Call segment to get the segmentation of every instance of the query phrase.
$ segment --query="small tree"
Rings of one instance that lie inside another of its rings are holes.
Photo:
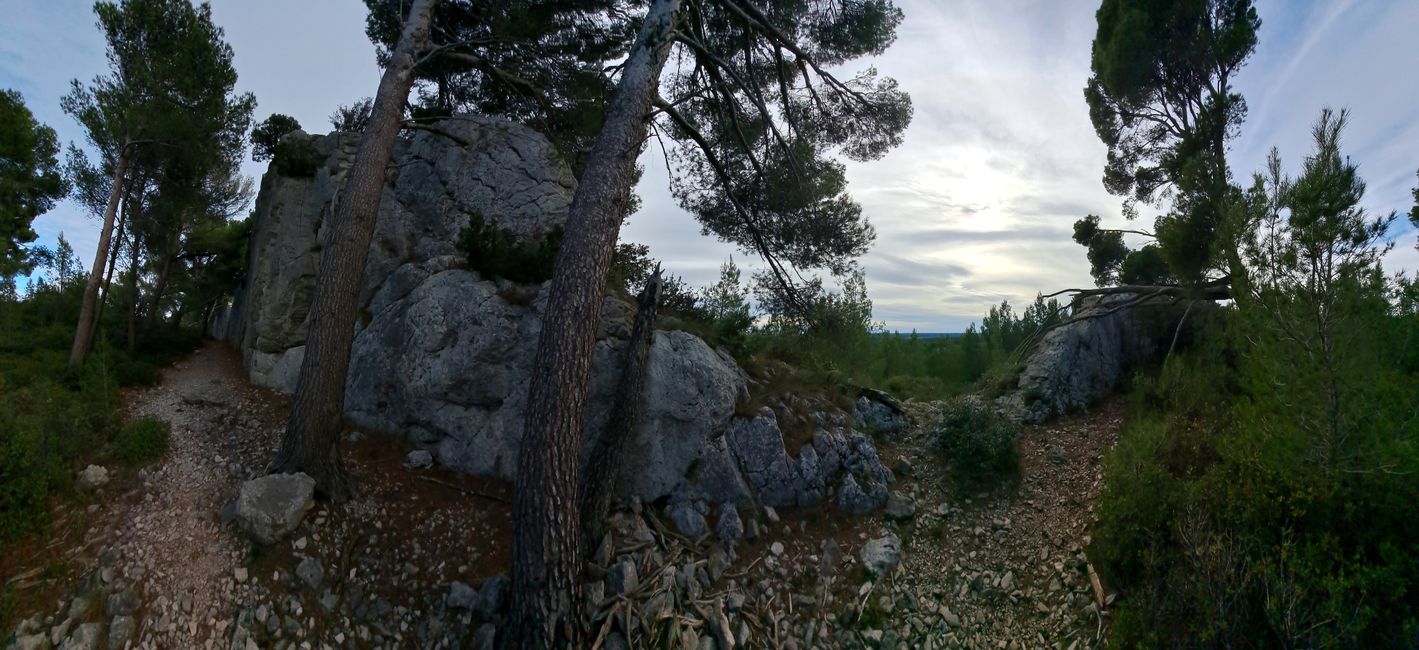
[[[236,74],[231,47],[225,43],[223,31],[213,23],[209,4],[194,6],[187,0],[127,0],[120,4],[100,0],[94,7],[108,44],[109,75],[97,77],[87,86],[74,79],[71,93],[62,100],[62,107],[85,128],[89,142],[101,155],[100,168],[112,178],[93,266],[86,286],[70,357],[71,364],[81,364],[88,352],[97,318],[99,289],[105,278],[104,263],[109,254],[116,213],[127,189],[132,189],[140,205],[148,182],[157,179],[160,170],[187,167],[222,156],[221,152],[240,151],[255,103],[252,95],[235,93]],[[131,265],[136,273],[138,248],[134,246]],[[136,169],[142,182],[134,182],[129,173]]]
[[[1159,249],[1146,254],[1166,260],[1172,278],[1194,286],[1204,284],[1208,272],[1219,262],[1213,244],[1224,214],[1230,179],[1225,156],[1226,142],[1235,134],[1246,114],[1246,103],[1229,83],[1255,50],[1260,22],[1250,0],[1104,0],[1097,13],[1098,26],[1091,57],[1092,74],[1084,91],[1093,125],[1109,152],[1103,180],[1109,192],[1124,197],[1124,215],[1130,219],[1138,217],[1138,204],[1155,204],[1170,197],[1171,209],[1156,220],[1154,231],[1099,231],[1097,216],[1076,224],[1075,240],[1090,248],[1090,262],[1101,285],[1119,280],[1117,273],[1131,253],[1116,234],[1131,232],[1158,240]],[[1155,267],[1152,261],[1133,265]]]
[[[298,121],[293,117],[279,113],[275,113],[256,125],[251,132],[252,160],[256,162],[269,161],[275,155],[277,146],[284,135],[302,128]]]
[[[56,201],[67,193],[68,187],[58,168],[59,147],[55,130],[36,121],[16,90],[0,90],[0,277],[9,277],[26,269],[29,265],[24,245],[34,241],[37,235],[30,225],[37,216],[48,211]]]
[[[340,105],[330,114],[328,118],[333,130],[340,132],[363,133],[369,124],[373,107],[373,99],[366,97],[347,105]]]

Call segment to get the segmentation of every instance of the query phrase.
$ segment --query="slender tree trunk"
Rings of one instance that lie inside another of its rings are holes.
[[[343,412],[344,392],[356,317],[359,291],[388,165],[413,77],[413,62],[428,37],[431,10],[437,0],[415,0],[405,21],[403,33],[380,82],[371,115],[343,190],[339,193],[324,246],[310,312],[310,327],[287,428],[270,471],[274,473],[304,472],[316,480],[318,490],[334,502],[347,498],[352,490],[340,460],[338,444]]]
[[[127,283],[127,294],[129,299],[127,321],[126,351],[130,356],[134,353],[136,345],[136,326],[138,306],[140,301],[138,282],[140,267],[140,254],[142,246],[142,240],[135,228],[131,249],[130,262]]]
[[[109,295],[113,275],[120,252],[121,246],[115,244],[111,249],[107,269],[98,301],[97,309],[94,319],[96,323],[101,320],[103,311]],[[125,190],[118,221],[117,230],[115,241],[122,242],[125,235],[125,228],[132,203],[128,199],[131,187]]]
[[[156,326],[160,319],[159,309],[169,276],[172,264],[177,253],[177,244],[175,238],[166,253],[153,289],[147,312],[148,321],[150,325]]]
[[[105,214],[105,218],[95,255],[95,260],[86,285],[70,357],[70,365],[82,365],[91,346],[98,293],[103,278],[104,262],[107,256],[113,229],[114,221],[122,191],[123,182],[129,166],[127,146],[121,147],[115,170],[113,186]]]
[[[579,454],[592,352],[612,253],[632,185],[635,162],[647,132],[647,118],[670,47],[680,0],[654,0],[628,57],[601,130],[591,150],[566,221],[563,244],[555,266],[530,380],[516,484],[510,622],[509,629],[511,648],[585,647],[582,625],[579,574],[582,561],[579,527]]]
[[[582,533],[584,548],[595,548],[604,534],[605,520],[609,513],[615,486],[622,470],[621,460],[643,416],[648,354],[654,339],[654,326],[661,283],[660,272],[658,268],[640,294],[638,311],[625,353],[625,358],[612,412],[587,465],[587,474],[581,487]]]

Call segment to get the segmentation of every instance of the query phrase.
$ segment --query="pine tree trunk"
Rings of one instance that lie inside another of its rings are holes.
[[[628,57],[601,130],[591,150],[567,218],[562,247],[555,266],[530,380],[516,484],[509,640],[515,648],[584,647],[579,576],[582,560],[579,529],[579,449],[586,408],[587,380],[611,256],[632,185],[635,162],[647,132],[647,118],[669,50],[680,0],[654,0]]]
[[[94,318],[95,322],[100,321],[108,298],[112,280],[121,246],[116,245],[111,247],[106,273],[104,277],[102,288],[99,295],[96,313]],[[124,200],[118,218],[116,241],[121,242],[126,233],[125,229],[127,218],[131,208],[131,203],[127,199],[131,187],[124,191]]]
[[[150,325],[155,326],[159,323],[161,302],[170,274],[171,267],[177,252],[176,239],[165,255],[158,277],[154,286],[147,310],[147,319]]]
[[[583,548],[595,548],[604,534],[605,520],[609,513],[615,486],[621,474],[624,453],[642,419],[649,352],[654,338],[654,327],[661,282],[658,268],[641,293],[636,317],[626,352],[612,412],[587,465],[587,475],[582,485],[581,498]]]
[[[98,292],[104,276],[104,261],[108,255],[115,217],[122,192],[123,182],[129,166],[127,147],[126,144],[121,150],[116,164],[113,184],[90,276],[86,282],[85,291],[70,357],[70,365],[81,365],[84,361],[92,343]]]
[[[136,345],[136,326],[138,306],[140,302],[138,283],[140,255],[142,244],[140,236],[135,230],[131,247],[130,262],[127,283],[127,294],[129,299],[127,321],[126,351],[130,356],[134,353]]]
[[[287,428],[270,471],[274,473],[304,472],[316,480],[317,490],[334,502],[349,497],[351,488],[339,457],[339,435],[342,422],[345,385],[357,311],[358,294],[383,189],[386,170],[401,123],[403,110],[413,79],[413,62],[428,37],[431,10],[437,0],[415,0],[406,20],[401,37],[381,80],[369,121],[343,189],[338,195],[325,240],[310,312],[310,327]]]

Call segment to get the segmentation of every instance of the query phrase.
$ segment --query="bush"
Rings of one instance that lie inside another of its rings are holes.
[[[113,441],[113,455],[122,463],[135,466],[144,464],[160,458],[168,449],[170,438],[170,427],[163,421],[150,415],[126,423]]]
[[[306,178],[314,176],[326,159],[314,145],[309,138],[299,137],[290,137],[283,139],[275,146],[272,165],[278,173],[285,176]]]
[[[470,268],[486,278],[502,278],[522,283],[540,283],[550,279],[563,236],[563,229],[561,225],[556,226],[538,240],[529,242],[520,240],[515,234],[489,221],[480,213],[470,214],[470,224],[461,231],[457,245],[458,249],[465,254]]]
[[[944,452],[959,478],[969,480],[985,480],[1014,474],[1018,468],[1018,456],[1015,444],[1020,430],[1020,426],[987,404],[974,399],[962,398],[948,403],[943,413],[943,419],[933,435],[937,446]]]

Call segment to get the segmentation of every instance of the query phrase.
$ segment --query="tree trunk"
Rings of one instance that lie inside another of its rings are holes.
[[[556,261],[531,374],[516,484],[509,641],[515,648],[584,647],[578,575],[582,560],[579,530],[579,454],[591,358],[611,257],[633,180],[635,162],[647,132],[647,118],[669,50],[680,0],[654,0],[626,61],[600,133],[592,147],[567,218],[562,247]]]
[[[661,283],[660,273],[658,268],[642,291],[632,333],[625,352],[625,359],[610,418],[587,464],[587,474],[581,487],[582,548],[595,548],[604,533],[605,520],[609,513],[615,485],[618,481],[622,467],[621,459],[643,416],[648,354],[654,338],[654,326]]]
[[[96,323],[101,320],[108,297],[121,246],[115,244],[111,249],[106,273],[104,277],[102,288],[99,295],[97,307],[94,319]],[[125,227],[131,207],[131,203],[128,198],[131,187],[124,190],[124,197],[118,219],[116,242],[122,242],[125,232]]]
[[[95,260],[86,285],[70,357],[70,365],[82,365],[91,346],[94,327],[96,306],[99,288],[104,276],[104,262],[107,257],[116,213],[122,192],[123,181],[129,165],[127,146],[121,147],[115,170],[113,185],[95,255]]]
[[[431,10],[437,0],[416,0],[411,8],[399,42],[382,77],[369,120],[344,187],[338,194],[325,241],[311,307],[306,346],[286,431],[270,471],[274,473],[304,472],[316,480],[318,491],[335,502],[349,497],[351,488],[338,454],[346,378],[357,313],[357,300],[388,165],[413,77],[413,61],[428,37]]]
[[[169,277],[172,264],[177,253],[177,246],[176,239],[174,239],[165,256],[153,289],[147,312],[147,318],[150,325],[155,327],[161,319],[159,311],[163,294]]]
[[[138,286],[140,255],[142,244],[141,238],[135,228],[131,249],[130,262],[127,283],[127,292],[129,300],[127,319],[126,351],[130,356],[134,353],[136,345],[136,330],[137,312],[140,299]]]

